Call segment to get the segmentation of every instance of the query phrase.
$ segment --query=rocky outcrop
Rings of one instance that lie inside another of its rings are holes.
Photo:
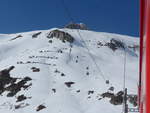
[[[22,35],[17,35],[17,36],[11,39],[10,41],[23,37]]]
[[[119,92],[113,96],[111,98],[110,103],[114,105],[121,105],[123,103],[123,99],[124,93],[125,92],[121,91]]]
[[[40,72],[40,68],[34,67],[33,67],[30,69],[34,72]]]
[[[55,38],[59,39],[63,42],[66,43],[64,42],[68,42],[73,43],[74,39],[69,33],[62,31],[58,30],[54,30],[52,31],[48,34],[47,38]]]
[[[65,85],[70,88],[74,83],[75,85],[75,82],[65,82]]]
[[[12,66],[7,69],[3,69],[5,70],[0,71],[0,94],[2,94],[5,90],[5,85],[7,85],[8,84],[16,81],[16,78],[14,78],[10,77],[10,71],[14,69],[16,67]]]
[[[74,23],[71,23],[67,25],[66,24],[65,28],[74,29],[87,30],[88,30],[87,26],[86,25],[82,23],[78,24]]]
[[[46,108],[46,106],[41,104],[41,105],[38,106],[36,110],[37,111],[41,111],[41,110]]]
[[[20,90],[21,92],[21,89],[25,89],[24,90],[33,84],[26,85],[27,82],[33,80],[29,77],[26,77],[21,79],[20,81],[16,82],[18,78],[14,78],[10,76],[10,71],[14,69],[16,67],[12,66],[11,66],[7,69],[3,69],[5,70],[0,71],[0,94],[1,94],[6,91],[8,92],[7,95],[7,97],[12,97],[16,95]]]
[[[119,92],[115,94],[110,92],[106,92],[101,95],[103,99],[104,98],[110,98],[110,103],[114,105],[119,105],[123,104],[124,92],[123,91],[119,91]],[[132,104],[132,105],[136,107],[137,105],[137,95],[127,95],[127,101]]]
[[[23,95],[21,95],[17,97],[17,101],[15,102],[19,102],[27,99],[27,97]]]
[[[29,77],[26,77],[24,78],[20,81],[16,83],[14,82],[10,84],[12,85],[10,85],[4,89],[9,92],[7,95],[7,97],[12,97],[16,95],[20,90],[21,92],[21,89],[25,89],[24,90],[28,88],[28,87],[32,85],[33,84],[26,85],[27,82],[33,80]]]
[[[107,46],[114,51],[118,49],[119,48],[125,49],[125,46],[123,42],[119,40],[113,39],[113,38],[109,41],[111,42],[106,43],[105,46]]]
[[[38,36],[39,35],[43,32],[39,32],[34,34],[33,33],[32,38],[37,38]]]
[[[108,92],[102,94],[101,96],[104,98],[110,98],[110,103],[114,105],[121,105],[123,102],[123,94],[125,94],[121,91],[116,94]]]

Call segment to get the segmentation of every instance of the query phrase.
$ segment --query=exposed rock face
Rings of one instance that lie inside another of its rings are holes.
[[[16,67],[12,66],[7,69],[3,69],[5,70],[0,71],[0,94],[1,94],[6,91],[8,92],[7,97],[12,97],[18,93],[20,91],[21,91],[22,88],[25,89],[32,85],[33,84],[26,85],[27,82],[33,80],[29,77],[26,77],[22,79],[16,83],[16,80],[19,78],[14,78],[10,76],[10,71],[14,69]],[[8,85],[7,87],[5,86]]]
[[[88,91],[88,95],[95,93],[93,92],[95,91],[92,90]]]
[[[72,85],[76,83],[74,82],[65,82],[65,85],[70,88],[71,86]]]
[[[15,102],[19,102],[24,100],[28,98],[27,97],[23,95],[21,95],[17,97],[17,101]]]
[[[66,24],[65,28],[74,29],[87,30],[88,30],[87,26],[85,24],[81,23],[79,24],[71,23],[67,25]]]
[[[11,41],[19,38],[24,37],[21,35],[19,35],[11,39]]]
[[[40,110],[47,108],[43,105],[39,105],[36,110],[37,111],[42,111]]]
[[[123,102],[123,97],[124,93],[125,92],[121,91],[119,92],[115,95],[111,97],[110,103],[116,105],[121,105]]]
[[[39,32],[34,34],[33,33],[32,38],[37,38],[38,36],[39,35],[43,32]]]
[[[30,69],[34,72],[39,72],[40,70],[40,68],[33,67]]]
[[[2,94],[4,92],[5,88],[4,89],[5,85],[6,85],[12,82],[15,82],[17,80],[15,78],[11,78],[10,75],[10,71],[16,67],[12,66],[10,68],[2,70],[1,72],[0,70],[0,94]]]
[[[25,108],[26,107],[30,105],[27,103],[21,103],[17,105],[15,105],[15,109]]]
[[[101,95],[103,98],[108,97],[106,98],[111,98],[115,95],[114,94],[109,92],[106,92]]]
[[[110,103],[114,105],[121,105],[123,102],[123,94],[125,94],[121,91],[116,94],[108,92],[102,94],[101,96],[104,98],[110,98]]]
[[[106,43],[105,46],[107,46],[114,51],[118,49],[119,48],[120,48],[124,49],[125,47],[124,43],[119,40],[113,39],[113,38],[109,41],[111,42]]]
[[[123,104],[124,92],[123,91],[119,91],[119,92],[115,94],[110,92],[106,92],[101,95],[103,99],[104,98],[110,98],[110,103],[114,105],[119,105]],[[136,107],[137,105],[137,95],[127,95],[127,101]]]
[[[72,43],[73,43],[74,39],[70,34],[63,31],[58,30],[54,30],[52,31],[48,34],[47,38],[54,38],[54,37],[59,39],[63,41],[61,42],[67,42],[65,41]]]
[[[29,77],[26,77],[24,78],[20,81],[16,83],[14,82],[10,84],[12,85],[10,85],[4,89],[9,92],[7,95],[7,97],[12,97],[16,95],[20,90],[21,92],[22,87],[24,90],[26,89],[33,84],[26,85],[27,82],[33,80]]]

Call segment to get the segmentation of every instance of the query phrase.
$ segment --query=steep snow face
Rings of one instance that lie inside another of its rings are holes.
[[[5,85],[3,85],[3,90],[0,96],[0,113],[38,113],[36,112],[45,113],[99,113],[103,111],[106,113],[120,113],[122,110],[122,105],[114,105],[110,103],[108,98],[102,98],[101,94],[108,91],[112,93],[116,93],[123,89],[123,83],[124,67],[125,53],[126,55],[126,86],[128,89],[128,94],[137,94],[138,72],[138,63],[139,55],[138,51],[139,43],[139,39],[137,38],[115,34],[95,32],[86,30],[81,30],[59,29],[58,30],[66,32],[75,38],[73,43],[65,42],[57,38],[47,38],[48,34],[54,29],[42,31],[36,31],[24,33],[11,34],[7,35],[0,35],[0,70],[6,69],[12,66],[16,67],[10,71],[10,77],[18,79],[12,83],[12,81]],[[8,93],[12,92],[16,92],[19,82],[26,77],[32,78],[24,84],[29,87],[23,87],[13,96],[8,97]],[[81,36],[84,40],[84,43],[81,39],[77,31],[79,31]],[[110,86],[114,88],[114,90],[109,91]],[[95,65],[95,61],[98,66],[99,68]],[[9,85],[12,88],[8,89]]]

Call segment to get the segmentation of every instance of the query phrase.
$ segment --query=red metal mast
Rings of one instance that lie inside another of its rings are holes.
[[[150,113],[150,0],[140,0],[140,68],[139,85],[139,101],[140,113]]]

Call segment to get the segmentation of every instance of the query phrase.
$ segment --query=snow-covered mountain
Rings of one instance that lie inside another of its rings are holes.
[[[112,100],[116,97],[122,97],[123,94],[119,95],[123,89],[124,62],[126,53],[126,86],[128,89],[128,94],[137,94],[138,73],[139,45],[139,38],[109,33],[97,32],[87,30],[69,29],[66,28],[62,29],[52,28],[54,29],[12,34],[1,34],[0,37],[0,98],[0,113],[74,113],[120,113],[122,110],[122,98],[117,100]],[[132,102],[128,102],[129,106],[133,107]],[[109,98],[107,94],[112,94]]]

